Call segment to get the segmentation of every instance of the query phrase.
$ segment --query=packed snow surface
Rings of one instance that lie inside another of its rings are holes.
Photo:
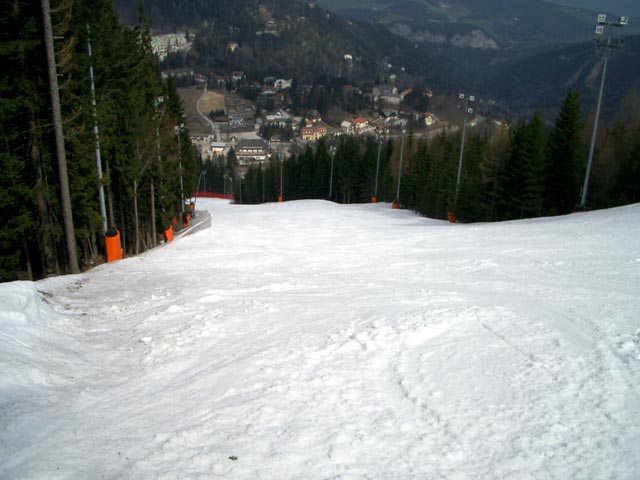
[[[640,470],[640,205],[555,218],[494,224],[456,225],[422,218],[384,204],[341,206],[319,200],[239,207],[218,200],[199,200],[198,207],[211,213],[212,226],[136,257],[104,265],[79,275],[0,285],[0,479],[12,479],[638,479]]]

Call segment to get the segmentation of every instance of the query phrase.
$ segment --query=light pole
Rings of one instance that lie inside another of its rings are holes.
[[[331,201],[332,195],[333,173],[334,167],[334,159],[336,151],[336,147],[332,145],[330,148],[331,159],[330,176],[329,194],[328,198],[330,202]]]
[[[101,161],[101,155],[97,115],[96,96],[94,80],[94,75],[92,61],[92,50],[90,40],[90,28],[87,22],[86,27],[88,36],[87,39],[87,50],[90,61],[89,69],[90,87],[92,111],[93,123],[93,131],[95,139],[95,156],[98,182],[99,204],[103,225],[103,234],[106,234],[108,228],[107,223],[107,219],[103,180],[103,175]],[[152,223],[152,235],[154,247],[156,238],[155,225],[155,216],[153,216],[154,220]],[[152,200],[152,216],[154,207]],[[153,175],[152,180],[153,183]]]
[[[401,148],[400,155],[400,160],[398,172],[398,177],[396,197],[392,207],[395,209],[399,208],[400,202],[400,189],[402,173],[403,165],[403,158],[404,140],[404,136],[407,130],[403,129],[402,132]]]
[[[623,47],[624,43],[622,38],[613,38],[609,30],[605,41],[604,36],[607,27],[622,27],[628,24],[628,17],[623,16],[614,22],[607,22],[605,14],[598,14],[595,32],[596,36],[594,41],[596,49],[596,57],[603,57],[603,68],[592,134],[585,177],[582,192],[580,207],[583,210],[586,206],[586,201],[593,158],[599,118],[602,98],[605,81],[608,58],[611,50]]]
[[[283,165],[284,159],[279,156],[281,155],[278,155],[278,159],[280,163],[280,195],[278,199],[278,202],[283,202]]]
[[[379,169],[381,150],[381,146],[383,142],[382,138],[380,135],[377,139],[378,147],[376,170],[375,182],[374,195],[372,199],[372,203],[377,203],[378,183],[379,173]]]
[[[159,128],[164,112],[160,107],[164,100],[163,96],[160,96],[155,99],[155,119],[157,120],[156,127],[156,142],[158,165],[160,169],[161,163],[161,156],[160,133]],[[152,227],[152,243],[154,247],[156,243],[156,224],[155,201],[155,184],[154,175],[151,175],[150,182],[151,209]],[[161,193],[161,199],[162,197],[162,191]]]
[[[461,144],[459,157],[459,161],[456,184],[455,197],[455,203],[457,204],[458,195],[461,176],[465,139],[467,119],[467,114],[473,114],[473,108],[468,107],[469,102],[475,102],[475,96],[471,95],[465,95],[464,93],[460,93],[458,98],[464,102],[464,110],[463,115],[464,115],[462,135],[461,140]]]
[[[176,127],[177,131],[178,145],[178,154],[180,174],[180,178],[181,200],[181,212],[184,213],[184,194],[183,179],[183,175],[181,157],[181,145],[180,134],[183,128],[184,128],[184,124],[181,124]]]
[[[265,203],[265,178],[264,165],[265,164],[261,163],[262,185],[262,203]]]
[[[198,196],[200,181],[202,179],[203,179],[205,187],[203,189],[204,192],[206,192],[206,172],[205,170],[201,170],[199,175],[198,178],[197,186],[195,194],[195,200],[193,204],[193,209],[191,213],[194,218],[195,218],[196,212],[195,214]]]

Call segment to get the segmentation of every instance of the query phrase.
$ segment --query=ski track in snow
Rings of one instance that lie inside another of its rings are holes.
[[[0,285],[0,300],[12,299],[0,313],[0,478],[78,478],[397,479],[635,479],[640,468],[640,251],[638,206],[575,216],[488,225],[452,225],[389,209],[388,205],[340,206],[325,202],[292,202],[249,207],[202,199],[214,219],[210,228],[139,256],[99,267],[82,275]]]

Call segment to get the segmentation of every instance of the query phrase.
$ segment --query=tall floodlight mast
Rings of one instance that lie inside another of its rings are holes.
[[[463,126],[459,158],[459,162],[457,175],[455,195],[455,203],[457,203],[458,194],[460,181],[461,177],[463,158],[465,139],[467,120],[467,114],[473,114],[473,108],[469,107],[469,102],[475,102],[475,96],[471,95],[466,95],[463,93],[459,93],[459,98],[463,103],[463,117],[464,115]]]
[[[597,103],[595,116],[588,158],[587,167],[582,192],[581,201],[579,207],[582,209],[586,208],[586,201],[588,192],[590,176],[595,146],[599,118],[604,87],[609,54],[615,49],[623,48],[624,43],[622,36],[615,38],[611,35],[611,27],[622,27],[628,24],[628,17],[624,16],[620,17],[618,21],[608,22],[605,14],[598,14],[594,40],[596,51],[596,56],[603,59],[602,75]]]

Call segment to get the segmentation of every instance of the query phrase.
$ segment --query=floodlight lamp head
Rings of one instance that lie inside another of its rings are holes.
[[[601,24],[604,23],[606,23],[606,14],[599,14],[597,18],[597,22]]]
[[[465,98],[465,95],[462,93],[459,94],[459,99],[462,100]]]
[[[602,35],[604,32],[604,27],[601,25],[597,25],[595,29],[595,34],[598,35]]]
[[[469,95],[469,101],[474,102],[475,100],[475,96],[471,95],[470,97]]]
[[[473,108],[468,108],[467,112],[470,114],[473,114]]]
[[[628,23],[629,18],[626,16],[621,16],[619,20],[620,25],[627,25]]]

